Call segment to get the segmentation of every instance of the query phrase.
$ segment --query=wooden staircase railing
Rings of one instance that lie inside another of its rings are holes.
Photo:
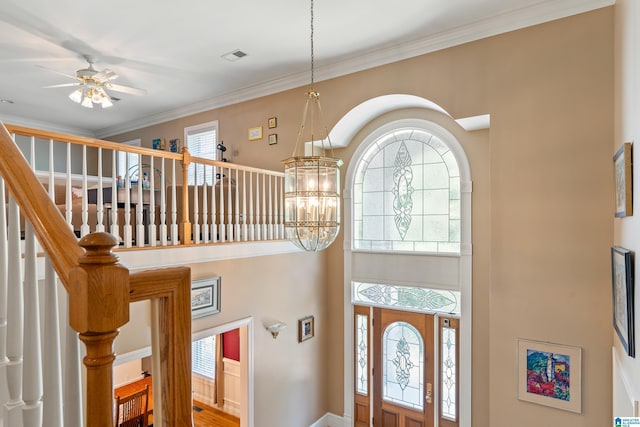
[[[190,269],[182,267],[131,274],[111,251],[118,241],[111,235],[103,232],[86,235],[79,242],[35,175],[5,127],[0,124],[0,173],[25,217],[32,225],[34,232],[51,261],[54,269],[69,295],[69,322],[88,348],[84,363],[87,368],[86,411],[86,426],[113,427],[113,342],[120,327],[129,321],[129,303],[148,299],[152,300],[152,312],[156,314],[152,330],[154,358],[158,360],[160,374],[154,380],[163,408],[158,418],[167,426],[191,426],[191,358]]]

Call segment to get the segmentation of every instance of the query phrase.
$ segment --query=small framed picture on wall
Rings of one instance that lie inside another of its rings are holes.
[[[304,318],[298,320],[299,326],[298,341],[301,342],[308,340],[314,336],[314,316],[308,316]]]

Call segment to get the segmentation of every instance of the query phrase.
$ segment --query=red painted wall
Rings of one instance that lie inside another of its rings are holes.
[[[222,334],[223,342],[223,357],[237,361],[240,361],[240,342],[239,329],[234,329],[236,330],[229,331]]]

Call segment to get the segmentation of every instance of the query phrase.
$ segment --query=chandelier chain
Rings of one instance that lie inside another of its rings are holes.
[[[313,0],[311,0],[310,17],[311,15],[310,24],[310,35],[311,55],[311,87],[313,90],[314,80],[314,4]]]

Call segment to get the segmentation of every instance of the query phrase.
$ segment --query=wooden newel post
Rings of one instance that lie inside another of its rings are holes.
[[[113,407],[113,363],[115,356],[113,349],[113,342],[118,333],[118,329],[129,321],[129,270],[118,263],[118,257],[111,252],[111,248],[117,245],[117,240],[111,234],[100,232],[87,235],[80,240],[78,244],[87,251],[79,260],[80,265],[70,272],[69,307],[70,326],[80,334],[80,339],[86,344],[87,354],[83,361],[87,369],[87,390],[86,425],[90,427],[112,427],[114,422]]]

